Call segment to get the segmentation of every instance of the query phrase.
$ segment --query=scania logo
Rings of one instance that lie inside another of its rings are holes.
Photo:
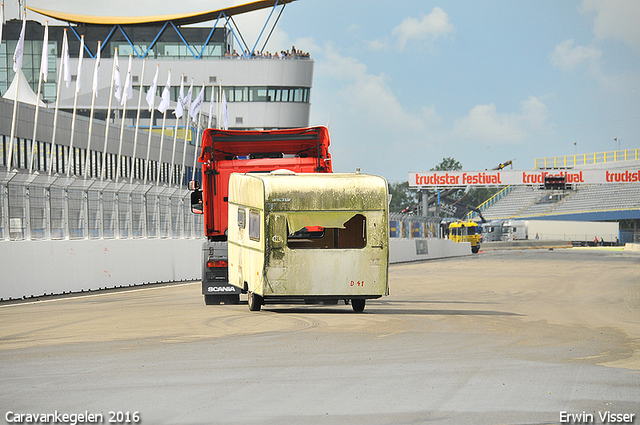
[[[208,292],[235,292],[235,288],[233,287],[211,287],[211,286],[207,288]]]

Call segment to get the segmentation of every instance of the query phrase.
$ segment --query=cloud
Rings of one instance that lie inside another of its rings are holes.
[[[409,41],[416,40],[434,40],[438,38],[452,33],[455,29],[453,25],[449,23],[449,17],[445,11],[436,6],[429,15],[424,15],[419,19],[412,17],[405,18],[400,25],[396,26],[392,31],[392,35],[398,38],[401,49],[404,49]]]
[[[583,0],[580,9],[583,13],[595,13],[593,28],[594,34],[597,40],[604,40],[608,39],[619,40],[639,51],[640,51],[640,3],[636,0]]]
[[[323,57],[316,62],[318,73],[330,76],[336,86],[336,93],[340,106],[349,114],[366,124],[375,126],[383,123],[392,126],[401,126],[415,129],[422,128],[425,124],[422,120],[422,116],[413,114],[404,109],[388,84],[388,76],[383,73],[377,75],[369,73],[367,66],[357,59],[353,57],[342,56],[332,45],[326,45]],[[433,116],[433,112],[430,113],[424,116]]]
[[[496,104],[478,105],[471,109],[468,115],[455,121],[453,132],[459,139],[493,139],[494,143],[509,142],[520,142],[525,140],[527,133],[542,130],[547,120],[547,107],[534,95],[521,103],[521,113],[502,114],[497,112]]]
[[[561,69],[564,71],[571,71],[584,64],[594,64],[602,55],[602,51],[594,47],[591,47],[576,45],[574,39],[567,39],[557,45],[554,51],[551,55],[551,59],[553,66]]]
[[[389,44],[387,40],[380,40],[376,39],[371,41],[366,42],[367,47],[369,50],[376,51],[385,51],[389,50]]]

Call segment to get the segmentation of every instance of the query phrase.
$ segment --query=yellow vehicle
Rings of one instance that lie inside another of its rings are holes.
[[[455,242],[467,242],[471,243],[471,249],[473,253],[478,253],[480,246],[482,235],[482,228],[478,223],[471,221],[459,221],[450,223],[449,228],[449,238]]]

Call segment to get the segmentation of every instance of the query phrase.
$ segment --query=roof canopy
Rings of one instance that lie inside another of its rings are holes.
[[[292,2],[296,0],[259,0],[248,3],[210,11],[179,14],[149,16],[129,17],[100,16],[90,15],[84,15],[54,11],[31,7],[27,7],[29,10],[54,19],[70,23],[79,24],[106,25],[150,25],[162,23],[169,21],[178,26],[205,22],[217,19],[220,14],[223,13],[228,16],[232,16],[266,8],[272,7],[277,4],[284,5]]]
[[[21,68],[16,73],[10,86],[3,96],[3,98],[29,104],[34,105],[39,101],[40,107],[46,107],[47,105],[41,100],[39,100],[37,96],[31,88]]]

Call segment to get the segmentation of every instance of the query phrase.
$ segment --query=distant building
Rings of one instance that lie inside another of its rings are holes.
[[[294,0],[260,0],[238,6],[201,13],[128,18],[88,16],[29,8],[33,12],[68,23],[68,26],[49,25],[47,81],[42,83],[41,96],[49,108],[40,108],[36,141],[32,142],[34,107],[21,103],[18,113],[16,136],[12,144],[10,138],[12,111],[6,98],[0,104],[0,168],[28,169],[34,151],[33,170],[79,175],[88,167],[88,178],[132,178],[147,181],[175,182],[181,176],[181,184],[198,175],[197,156],[197,127],[193,120],[187,126],[185,117],[178,121],[178,138],[174,147],[172,136],[176,121],[174,113],[182,76],[185,95],[193,82],[193,100],[205,85],[204,102],[201,108],[200,127],[221,127],[220,87],[227,102],[228,129],[265,129],[305,127],[309,125],[310,104],[314,62],[307,54],[293,53],[291,46],[280,46],[277,55],[259,52],[245,42],[232,19],[234,15],[273,7],[272,17],[266,22],[259,42],[266,46],[271,27],[286,5]],[[32,90],[37,93],[40,72],[44,25],[36,21],[27,20],[22,70]],[[4,95],[14,79],[13,56],[23,22],[14,18],[5,23],[0,51],[0,94]],[[132,58],[133,97],[124,109],[111,92],[115,48],[117,48],[122,86],[127,76],[129,54]],[[164,115],[157,110],[149,111],[145,98],[155,74],[156,65],[159,69],[155,104],[157,108],[170,69],[171,103],[166,115],[164,144],[159,135]],[[101,44],[100,78],[94,109],[95,123],[88,147],[87,134],[92,98],[93,76],[99,40]],[[64,82],[58,87],[64,29],[68,36],[71,76],[69,88]],[[79,92],[76,100],[75,95],[81,35],[85,43]],[[60,116],[54,133],[53,118],[58,89]],[[74,121],[71,117],[75,100],[78,118],[75,131],[70,135]],[[146,131],[151,127],[155,131],[148,149]],[[104,128],[107,115],[112,129],[107,136]],[[7,164],[9,147],[13,145],[12,164]],[[117,140],[124,122],[124,140]],[[210,27],[190,26],[212,21]],[[182,145],[182,140],[193,146],[188,149]],[[138,120],[138,100],[142,102]],[[140,135],[133,130],[138,126]],[[280,51],[288,52],[284,58]]]
[[[68,34],[72,81],[68,88],[62,85],[59,108],[70,112],[73,107],[80,41],[80,35],[85,37],[85,48],[81,78],[81,91],[78,98],[78,114],[89,116],[94,65],[98,42],[102,40],[101,57],[101,73],[94,117],[105,120],[108,106],[114,51],[118,48],[119,64],[122,82],[126,76],[129,53],[133,55],[132,73],[134,90],[139,89],[141,81],[145,95],[151,84],[157,63],[159,67],[157,95],[160,96],[167,78],[167,71],[171,69],[171,101],[177,102],[181,75],[184,74],[185,94],[193,78],[193,99],[205,84],[203,114],[208,115],[210,101],[218,96],[218,86],[222,86],[228,103],[229,129],[260,129],[301,127],[309,125],[310,97],[313,74],[313,62],[308,56],[292,55],[286,59],[281,59],[279,50],[277,59],[246,53],[252,48],[241,45],[242,39],[227,19],[235,14],[243,13],[275,5],[285,5],[293,0],[283,1],[257,1],[238,7],[194,14],[127,18],[93,17],[28,8],[34,12],[68,22],[69,26],[49,26],[49,62],[47,82],[43,82],[41,98],[52,105],[56,98],[57,80],[64,28]],[[44,30],[44,26],[35,21],[27,21],[23,65],[23,71],[33,90],[37,90]],[[0,50],[0,94],[4,94],[13,80],[13,55],[22,25],[21,20],[14,19],[5,22]],[[136,92],[127,105],[126,125],[134,125],[138,98]],[[144,100],[140,126],[148,126],[151,114],[146,110]],[[190,24],[217,21],[218,27],[189,27]],[[152,124],[157,125],[162,115],[156,110]],[[121,110],[119,103],[113,100],[112,110]],[[144,75],[141,75],[143,58],[147,60]],[[172,115],[168,114],[168,125],[173,125]],[[114,121],[121,115],[117,113],[110,118]],[[284,52],[292,46],[279,46]]]

